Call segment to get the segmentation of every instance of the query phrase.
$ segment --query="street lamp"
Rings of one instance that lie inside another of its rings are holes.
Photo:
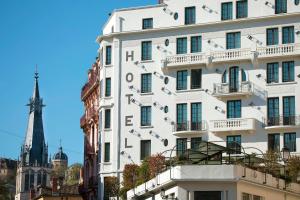
[[[286,188],[286,177],[287,179],[286,174],[286,164],[290,156],[290,153],[289,148],[285,147],[283,147],[281,151],[281,156],[282,160],[284,163],[284,176],[285,180],[284,191]]]

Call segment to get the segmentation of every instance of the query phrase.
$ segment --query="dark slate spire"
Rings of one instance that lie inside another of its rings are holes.
[[[24,144],[22,151],[21,158],[23,165],[35,165],[44,166],[48,164],[48,149],[45,143],[42,115],[43,101],[40,97],[39,90],[38,80],[39,76],[38,77],[38,72],[35,72],[35,83],[34,87],[33,96],[30,98],[28,106],[29,106],[29,117],[27,129],[26,136]]]

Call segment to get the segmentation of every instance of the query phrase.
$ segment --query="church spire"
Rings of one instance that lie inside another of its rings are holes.
[[[36,69],[34,78],[35,80],[34,86],[33,95],[30,99],[28,104],[29,108],[29,117],[26,135],[22,155],[21,153],[22,160],[25,165],[32,165],[36,164],[42,166],[48,163],[48,150],[45,142],[43,126],[42,113],[42,109],[44,106],[42,98],[40,98],[38,79],[40,77]]]

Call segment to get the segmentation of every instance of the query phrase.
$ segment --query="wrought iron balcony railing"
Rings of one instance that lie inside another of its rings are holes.
[[[289,116],[280,116],[272,117],[268,117],[266,125],[267,127],[276,126],[300,126],[300,115],[291,115]]]
[[[200,131],[206,131],[207,129],[206,121],[203,120],[199,122],[192,122],[188,121],[184,122],[177,122],[173,127],[173,132],[184,132],[191,131],[189,132]]]

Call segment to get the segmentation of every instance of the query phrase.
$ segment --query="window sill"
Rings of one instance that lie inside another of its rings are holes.
[[[104,162],[101,164],[106,165],[111,165],[113,163],[109,162]]]
[[[147,92],[149,93],[140,93],[141,96],[147,96],[155,94],[152,92]]]
[[[101,100],[103,99],[104,100],[109,100],[113,98],[112,96],[107,96],[109,97],[102,97]]]
[[[154,126],[140,126],[141,129],[149,129],[154,128]]]
[[[111,64],[107,65],[104,65],[104,68],[108,68],[114,66]]]
[[[286,85],[290,85],[297,84],[297,82],[295,81],[291,82],[287,82],[275,83],[267,83],[266,86],[275,86]]]
[[[105,128],[104,130],[105,132],[109,132],[113,130],[110,128]]]
[[[180,90],[176,90],[176,93],[182,93],[191,92],[204,91],[204,89],[200,88],[198,89],[194,89]]]
[[[140,63],[151,63],[155,61],[153,60],[144,60],[140,61]]]

